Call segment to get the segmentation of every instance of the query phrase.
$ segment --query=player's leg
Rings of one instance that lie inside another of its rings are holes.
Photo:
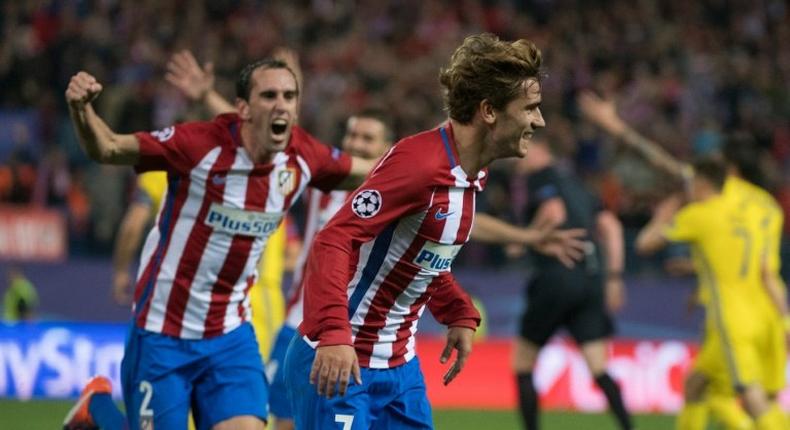
[[[786,429],[786,421],[778,409],[773,408],[764,385],[766,370],[766,351],[770,345],[771,331],[770,320],[766,318],[749,321],[742,321],[723,326],[727,329],[721,336],[724,356],[729,364],[731,377],[735,386],[740,388],[740,393],[745,408],[755,421],[757,430],[773,430]]]
[[[599,339],[598,340],[588,341],[581,344],[581,348],[582,354],[592,374],[597,385],[602,391],[607,399],[610,409],[615,416],[621,429],[629,430],[633,428],[631,417],[625,406],[620,388],[616,381],[611,377],[607,371],[607,358],[608,351],[607,344],[607,340]]]
[[[64,430],[96,428],[115,430],[127,429],[128,425],[125,417],[118,408],[112,398],[112,386],[110,380],[102,376],[97,376],[90,379],[83,389],[79,399],[67,414],[64,420]]]
[[[760,384],[750,384],[744,388],[742,395],[745,407],[751,416],[754,417],[756,424],[755,428],[758,430],[774,430],[787,429],[787,418],[779,407],[775,404],[771,403],[767,394]]]
[[[533,376],[540,348],[539,346],[519,336],[516,340],[514,345],[513,366],[516,376],[516,380],[519,397],[519,408],[525,428],[529,430],[538,430],[539,401],[538,394],[535,385]]]
[[[761,356],[764,360],[764,371],[763,386],[767,392],[770,410],[772,415],[782,416],[776,419],[784,420],[786,428],[790,428],[790,421],[777,402],[777,394],[784,389],[786,382],[785,370],[787,361],[786,335],[783,320],[778,315],[771,320],[769,335],[766,349]]]
[[[735,385],[731,377],[723,346],[719,325],[714,318],[706,318],[702,344],[691,371],[684,380],[684,405],[678,415],[676,423],[678,430],[706,430],[711,412],[715,412],[710,403],[708,393],[713,393],[717,396],[729,395],[736,396]],[[727,414],[720,414],[720,419],[726,419]]]
[[[758,384],[751,384],[743,390],[742,399],[747,410],[755,420],[757,430],[775,430],[786,429],[787,422],[781,409],[773,407],[764,389]]]
[[[283,365],[286,353],[291,340],[298,333],[295,329],[284,324],[278,334],[276,339],[270,356],[270,360],[266,365],[267,378],[270,382],[269,387],[269,403],[271,415],[275,418],[273,426],[275,430],[294,430],[293,415],[287,393],[284,376]]]
[[[777,430],[790,428],[788,425],[788,418],[780,406],[776,402],[769,404],[768,410],[756,419],[756,424],[755,428],[758,430]]]
[[[520,335],[516,340],[514,350],[513,365],[519,396],[519,410],[524,427],[529,430],[539,430],[539,396],[535,386],[533,374],[537,361],[539,350],[550,338],[558,327],[562,325],[567,314],[567,309],[572,306],[573,297],[565,290],[568,283],[563,272],[551,273],[553,274],[542,273],[530,281],[525,292],[526,304],[526,310],[521,320]]]
[[[184,371],[195,358],[185,353],[184,340],[149,332],[133,327],[130,333],[121,367],[122,385],[129,427],[133,430],[150,428],[187,429],[190,396],[192,387],[188,376],[184,375]]]
[[[433,429],[433,419],[430,405],[428,401],[424,377],[420,369],[419,361],[416,357],[404,365],[378,372],[377,380],[379,384],[394,387],[394,396],[377,396],[372,399],[375,409],[381,409],[372,425],[371,430],[388,430],[392,429],[425,430]],[[382,405],[375,404],[379,402],[387,402]]]
[[[723,425],[726,430],[751,430],[754,426],[754,422],[742,407],[735,395],[731,393],[717,393],[713,387],[709,386],[707,393],[705,402],[714,420]]]
[[[615,417],[621,429],[628,430],[633,428],[631,417],[624,404],[620,387],[607,371],[608,353],[608,339],[614,332],[614,326],[611,318],[606,311],[603,294],[603,282],[599,276],[589,276],[579,282],[584,282],[586,286],[586,294],[567,322],[567,328],[580,347],[583,356],[590,371],[597,385],[603,392],[608,402],[611,411]]]
[[[708,378],[703,374],[697,371],[692,371],[684,381],[684,405],[677,417],[676,424],[677,430],[703,430],[707,428],[708,418],[708,408],[704,401],[705,390],[708,384]]]
[[[309,376],[316,351],[299,336],[294,336],[289,346],[284,363],[285,383],[288,390],[288,396],[294,416],[295,428],[302,430],[368,430],[372,424],[370,396],[368,395],[367,388],[376,376],[368,369],[361,369],[362,385],[356,384],[352,377],[345,396],[336,396],[331,399],[317,395],[316,386],[309,382]]]
[[[202,357],[203,367],[198,377],[193,381],[194,393],[192,398],[193,416],[198,430],[225,429],[263,430],[268,416],[268,390],[262,360],[251,324],[246,323],[228,333],[214,338],[199,341],[193,347]]]

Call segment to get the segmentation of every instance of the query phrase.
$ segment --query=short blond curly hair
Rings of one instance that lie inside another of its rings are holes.
[[[481,101],[487,99],[495,109],[502,109],[522,92],[524,81],[530,78],[540,79],[542,58],[540,50],[530,40],[522,39],[512,42],[503,41],[493,34],[484,33],[466,37],[462,45],[458,47],[452,55],[448,66],[440,70],[440,82],[444,89],[445,108],[451,118],[465,124],[471,122]]]

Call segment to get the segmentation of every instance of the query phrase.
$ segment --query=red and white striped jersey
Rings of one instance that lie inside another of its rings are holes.
[[[481,171],[476,178],[469,179],[459,164],[451,128],[439,128],[404,139],[395,145],[361,186],[315,238],[308,260],[304,283],[304,319],[299,330],[311,344],[320,346],[344,344],[355,346],[361,367],[386,368],[401,365],[414,357],[417,321],[427,305],[438,321],[446,325],[476,328],[480,318],[469,297],[456,282],[450,271],[452,260],[469,237],[473,222],[476,193],[484,187],[486,171]]]
[[[309,187],[305,192],[305,198],[307,202],[307,211],[305,223],[305,230],[302,247],[295,266],[291,288],[289,293],[284,324],[294,329],[298,327],[303,318],[303,294],[302,281],[307,258],[315,235],[320,231],[335,214],[347,199],[349,192],[337,190],[326,193]]]
[[[236,114],[224,114],[209,122],[186,123],[151,133],[135,133],[141,147],[137,171],[164,170],[168,172],[168,193],[143,247],[135,294],[135,319],[138,326],[150,331],[187,339],[207,338],[229,332],[250,318],[249,291],[257,276],[256,267],[267,239],[280,223],[284,215],[307,185],[330,191],[350,172],[350,157],[318,142],[302,129],[294,125],[288,147],[285,151],[275,154],[269,163],[254,163],[242,145],[239,132],[242,123]]]

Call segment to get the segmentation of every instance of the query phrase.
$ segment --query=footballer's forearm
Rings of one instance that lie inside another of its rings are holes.
[[[499,244],[508,244],[529,245],[539,241],[544,235],[539,229],[517,227],[485,213],[476,213],[474,219],[474,223],[471,235],[471,239],[481,242]]]
[[[635,242],[636,251],[641,255],[650,255],[664,248],[668,243],[663,233],[668,225],[666,222],[662,221],[653,220],[641,230]]]
[[[603,211],[599,213],[596,222],[598,232],[605,255],[607,274],[623,274],[625,259],[624,246],[624,240],[622,224],[612,212],[608,211]]]
[[[347,177],[338,185],[336,189],[343,190],[353,190],[363,183],[365,179],[373,168],[374,168],[379,161],[379,159],[366,159],[352,155],[351,160],[351,168]]]
[[[221,114],[237,112],[237,109],[214,89],[210,89],[203,95],[202,100],[203,104],[212,116],[216,116]]]
[[[125,214],[118,231],[113,254],[113,269],[115,273],[128,271],[140,242],[150,215],[150,206],[136,202],[133,202]]]
[[[655,167],[678,178],[683,178],[686,170],[686,163],[681,162],[674,157],[657,143],[645,137],[629,126],[625,126],[624,130],[618,137],[630,147],[634,149]]]
[[[116,164],[135,164],[139,157],[139,143],[134,135],[123,135],[115,133],[96,113],[91,104],[87,103],[81,106],[69,106],[70,116],[81,146],[87,155],[92,159],[101,163]]]

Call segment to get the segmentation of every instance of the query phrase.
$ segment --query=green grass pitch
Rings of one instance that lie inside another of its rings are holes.
[[[56,401],[36,400],[23,402],[8,400],[0,400],[0,428],[6,430],[18,429],[35,430],[57,430],[61,428],[62,419],[73,403],[68,401]],[[451,429],[456,430],[521,430],[516,412],[502,411],[460,410],[434,410],[435,426],[437,430]],[[612,418],[605,414],[587,414],[556,412],[547,412],[542,415],[543,430],[615,430],[616,426]],[[638,430],[667,430],[673,428],[673,417],[658,415],[640,415],[635,418]]]

